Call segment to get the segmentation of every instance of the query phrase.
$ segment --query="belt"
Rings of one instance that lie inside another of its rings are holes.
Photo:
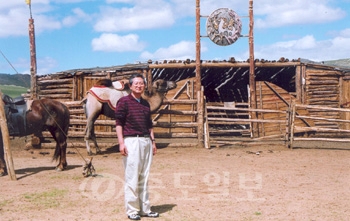
[[[125,138],[130,137],[148,137],[149,139],[150,135],[148,134],[144,134],[142,135],[126,135],[122,136]]]

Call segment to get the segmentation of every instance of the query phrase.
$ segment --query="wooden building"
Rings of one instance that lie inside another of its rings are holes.
[[[201,137],[210,138],[211,144],[219,145],[231,142],[224,140],[245,139],[278,139],[287,140],[293,130],[293,137],[299,134],[292,127],[305,128],[300,130],[300,133],[313,131],[312,136],[334,136],[325,131],[317,133],[314,129],[304,129],[322,127],[336,130],[341,129],[346,130],[350,127],[346,120],[350,120],[350,114],[339,110],[347,105],[350,100],[350,68],[332,66],[300,59],[292,60],[282,58],[278,61],[255,60],[256,97],[256,109],[250,109],[249,78],[249,62],[238,62],[233,59],[226,61],[203,61],[201,65],[201,81],[203,96],[195,90],[195,62],[190,60],[178,61],[149,62],[145,64],[136,64],[99,68],[79,69],[64,71],[54,74],[37,76],[38,98],[48,98],[57,99],[66,103],[71,112],[71,128],[68,137],[83,138],[85,119],[81,102],[88,90],[101,78],[109,78],[113,81],[129,77],[130,73],[136,71],[144,74],[150,82],[159,79],[172,80],[178,82],[178,87],[167,94],[167,99],[153,118],[157,136],[167,138],[196,138]],[[96,133],[98,138],[115,138],[114,121],[101,116],[96,123]],[[304,118],[295,118],[291,123],[292,104],[318,106],[335,109],[330,111],[317,109],[301,108],[297,111],[296,116],[308,116]],[[204,120],[199,119],[201,106],[205,109]],[[199,127],[204,127],[205,134],[198,134]],[[323,118],[344,120],[346,121],[324,121]]]

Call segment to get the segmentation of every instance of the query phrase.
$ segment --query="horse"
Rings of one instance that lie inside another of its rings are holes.
[[[115,119],[115,106],[117,102],[121,97],[126,96],[130,94],[129,85],[128,81],[115,81],[113,82],[109,79],[103,79],[98,81],[95,86],[90,89],[85,97],[82,102],[87,121],[85,131],[85,135],[84,139],[86,142],[86,146],[88,155],[93,155],[89,144],[89,140],[92,140],[96,149],[96,154],[102,153],[97,143],[94,128],[94,124],[96,120],[101,114],[113,119]],[[154,81],[150,91],[145,91],[142,97],[148,101],[150,105],[151,112],[154,113],[161,105],[166,93],[171,90],[177,87],[176,82],[172,81],[168,81],[161,79],[157,79],[159,80]],[[98,95],[94,92],[94,88],[101,88],[105,89],[101,96]]]
[[[22,125],[24,125],[21,130],[14,130],[18,132],[13,134],[9,131],[10,136],[11,135],[20,137],[33,134],[41,139],[43,131],[48,130],[56,142],[56,146],[53,159],[59,162],[55,169],[58,171],[64,171],[67,167],[66,155],[67,141],[67,137],[69,126],[70,113],[68,108],[62,103],[58,101],[50,99],[41,99],[30,101],[24,101],[24,97],[20,97],[22,102],[16,102],[8,96],[4,94],[3,99],[5,107],[10,105],[15,112],[20,112],[15,107],[24,105],[29,108],[23,111],[23,118],[16,116],[16,119],[23,119]],[[3,138],[0,130],[0,176],[7,174],[6,164],[4,160]],[[7,123],[15,123],[16,120],[7,117]],[[12,124],[13,127],[16,124]]]

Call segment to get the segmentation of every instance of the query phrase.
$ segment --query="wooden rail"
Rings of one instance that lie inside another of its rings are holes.
[[[252,138],[252,131],[251,127],[252,123],[256,123],[257,125],[270,124],[276,124],[287,125],[287,111],[280,110],[264,109],[259,109],[249,108],[248,103],[237,103],[232,106],[227,107],[219,106],[221,104],[210,105],[206,106],[206,123],[208,126],[208,137],[210,145],[215,145],[236,144],[240,140],[248,140],[246,139],[256,140]],[[260,119],[262,118],[254,119],[250,118],[251,112],[254,112],[259,114],[264,113],[272,113],[281,114],[286,116],[284,120],[272,119]],[[270,135],[267,139],[280,139],[286,135],[275,134],[277,135]],[[222,142],[225,136],[229,137],[223,142]],[[264,137],[261,137],[261,140],[264,140]],[[232,136],[233,133],[236,136]],[[237,136],[238,133],[241,136]]]
[[[287,131],[287,147],[293,148],[294,141],[319,141],[342,142],[350,142],[348,138],[350,134],[350,126],[350,120],[346,119],[340,119],[341,117],[340,113],[349,113],[350,109],[338,108],[334,108],[322,106],[312,105],[304,105],[296,104],[293,102],[290,107],[289,114],[289,121],[288,123],[289,127]],[[338,113],[339,119],[330,118],[314,116],[308,116],[295,114],[301,109],[305,109],[309,111],[328,111],[333,113]],[[318,121],[318,125],[329,125],[325,122],[333,122],[333,124],[328,126],[298,126],[294,123],[297,119],[311,119],[315,121]],[[310,132],[314,133],[313,136],[301,137],[296,135],[300,133],[310,133]],[[317,133],[322,133],[322,137],[317,137]],[[327,137],[323,136],[326,132]],[[334,125],[337,125],[337,128],[334,128]]]

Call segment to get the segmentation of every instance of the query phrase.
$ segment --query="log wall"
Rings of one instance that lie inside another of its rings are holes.
[[[305,93],[305,105],[312,105],[323,106],[331,108],[339,108],[340,104],[341,95],[340,90],[340,80],[342,76],[341,72],[335,70],[308,68],[306,70]],[[309,114],[313,117],[321,117],[333,119],[340,119],[341,115],[339,111],[334,111],[318,109],[311,109]],[[339,124],[335,122],[329,121],[325,121],[315,120],[314,122],[316,127],[339,128]]]

